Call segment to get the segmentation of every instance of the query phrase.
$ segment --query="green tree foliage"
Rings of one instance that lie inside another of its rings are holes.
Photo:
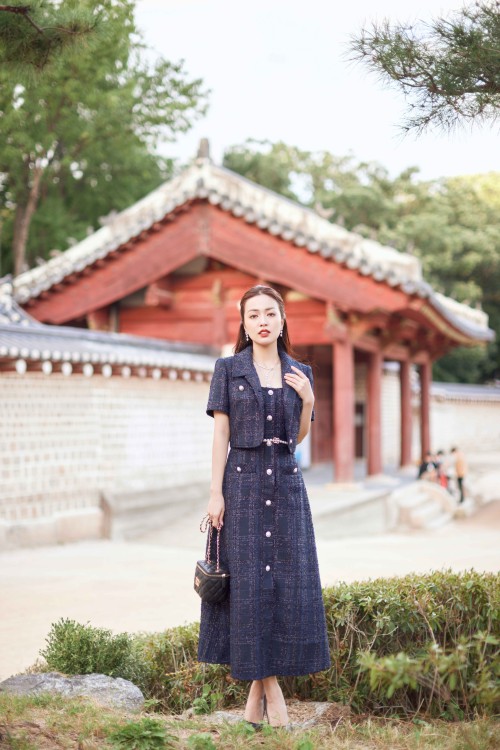
[[[99,26],[99,14],[79,3],[66,4],[62,7],[46,0],[32,0],[28,3],[20,3],[0,4],[0,64],[18,67],[32,66],[40,71],[65,48],[82,41]]]
[[[393,179],[380,164],[359,162],[352,157],[337,157],[326,152],[308,153],[281,143],[274,144],[248,141],[227,151],[224,158],[225,166],[318,211],[324,217],[364,236],[418,256],[421,260],[425,277],[439,291],[469,305],[483,307],[490,317],[490,324],[500,337],[500,176],[496,173],[419,182],[417,168],[409,168]],[[484,348],[456,350],[441,360],[436,367],[435,378],[463,382],[479,382],[500,374],[500,357],[496,343]]]
[[[385,83],[394,84],[408,97],[408,116],[403,126],[404,130],[420,132],[432,126],[449,129],[457,125],[472,122],[492,122],[497,120],[500,106],[500,3],[496,0],[484,0],[461,9],[446,18],[438,18],[429,23],[412,25],[399,24],[393,25],[388,21],[374,24],[351,41],[352,58],[361,61]]]
[[[245,144],[233,146],[226,150],[224,157],[224,165],[254,182],[266,187],[294,201],[299,200],[294,183],[294,179],[307,173],[310,157],[309,153],[287,145],[281,142],[275,144],[265,141],[249,139]]]
[[[170,163],[157,157],[155,150],[159,140],[172,140],[176,133],[187,131],[193,120],[205,111],[206,97],[201,80],[189,80],[182,64],[160,58],[150,63],[135,25],[133,0],[92,2],[88,0],[61,0],[60,12],[69,12],[76,7],[98,14],[104,32],[92,36],[86,44],[68,48],[38,75],[25,75],[6,66],[0,69],[0,215],[2,220],[3,274],[13,268],[17,274],[37,257],[47,258],[52,249],[65,249],[72,238],[79,240],[98,226],[99,218],[114,210],[121,210],[158,185],[169,173]]]

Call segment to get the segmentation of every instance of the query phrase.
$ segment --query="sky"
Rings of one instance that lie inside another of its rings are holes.
[[[452,133],[432,132],[419,136],[401,134],[406,105],[402,94],[382,83],[361,64],[354,64],[347,59],[349,39],[373,21],[387,19],[394,22],[426,21],[462,8],[461,0],[348,0],[194,0],[137,0],[136,20],[147,44],[170,61],[183,59],[190,78],[202,78],[210,93],[208,114],[191,129],[162,151],[184,163],[195,157],[201,137],[209,138],[212,160],[220,165],[225,147],[243,143],[248,138],[277,141],[314,151],[325,150],[339,156],[352,154],[357,160],[380,162],[394,177],[409,166],[418,166],[422,180],[500,170],[499,126],[471,126]]]

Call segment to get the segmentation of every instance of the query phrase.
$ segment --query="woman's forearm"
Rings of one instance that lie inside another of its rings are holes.
[[[297,443],[300,443],[306,436],[309,432],[311,424],[311,417],[314,405],[314,401],[310,402],[303,402],[298,434]]]
[[[212,474],[210,490],[211,493],[222,493],[222,487],[225,465],[226,465],[229,441],[229,421],[227,415],[216,412],[214,416],[214,429],[212,453]]]

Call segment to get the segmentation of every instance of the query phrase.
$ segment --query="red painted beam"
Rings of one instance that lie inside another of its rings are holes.
[[[118,255],[115,262],[106,264],[90,273],[79,275],[74,283],[62,287],[61,291],[50,294],[44,299],[36,299],[29,312],[40,321],[56,324],[66,323],[119,300],[170,273],[200,254],[199,229],[197,224],[193,222],[190,214],[184,214],[175,221],[166,225],[162,231],[149,234],[141,241],[136,243],[127,251]]]
[[[345,310],[355,310],[367,314],[376,308],[392,312],[407,306],[409,298],[405,293],[361,275],[332,261],[311,253],[304,248],[299,248],[256,227],[245,223],[220,209],[212,208],[210,256],[249,273],[255,273],[257,269],[262,276],[274,283],[282,284],[320,300],[331,301],[339,308]]]

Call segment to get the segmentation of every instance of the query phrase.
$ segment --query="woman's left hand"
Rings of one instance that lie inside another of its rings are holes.
[[[314,396],[309,379],[300,369],[294,366],[291,366],[295,372],[288,372],[284,374],[284,379],[287,384],[294,388],[304,403],[314,404]]]

